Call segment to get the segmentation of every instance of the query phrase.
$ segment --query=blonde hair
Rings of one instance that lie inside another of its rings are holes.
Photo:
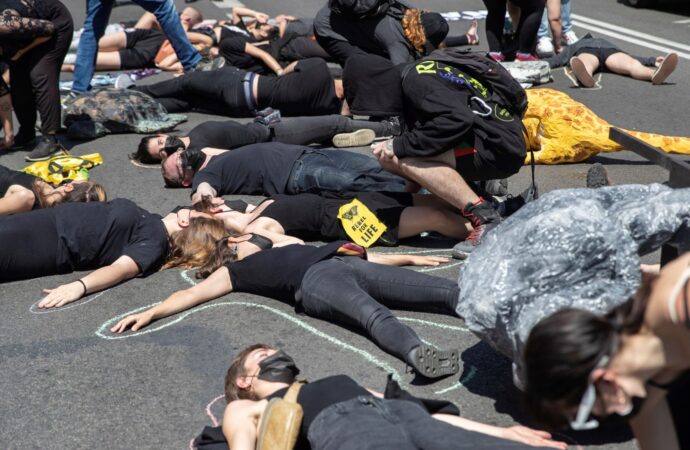
[[[202,217],[195,217],[190,220],[189,226],[172,234],[170,238],[170,251],[168,255],[167,262],[163,265],[162,270],[174,267],[191,268],[202,266],[214,253],[217,241],[227,234],[222,221],[210,218]]]
[[[411,8],[406,10],[401,21],[404,34],[406,38],[419,53],[424,53],[424,46],[427,40],[427,39],[423,25],[421,21],[421,15],[427,11],[415,8]]]

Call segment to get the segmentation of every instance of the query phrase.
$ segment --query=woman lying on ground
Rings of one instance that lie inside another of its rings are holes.
[[[172,315],[234,291],[261,295],[294,304],[296,309],[314,317],[333,322],[340,322],[365,332],[379,347],[410,365],[419,375],[434,378],[455,373],[459,370],[457,350],[442,351],[423,343],[416,333],[397,319],[388,308],[432,311],[453,315],[459,292],[453,281],[393,266],[402,265],[437,265],[448,260],[444,258],[407,255],[391,255],[368,253],[360,246],[346,241],[338,241],[318,247],[303,245],[289,245],[272,249],[272,239],[256,234],[244,234],[219,240],[215,254],[196,274],[207,279],[191,288],[174,293],[163,302],[146,311],[129,316],[112,327],[111,331],[120,333],[131,327],[135,332],[154,320]]]
[[[568,65],[582,87],[593,88],[596,83],[593,77],[595,73],[607,70],[614,73],[640,80],[649,81],[655,85],[663,84],[668,77],[676,68],[678,61],[678,54],[669,52],[666,56],[650,57],[644,57],[632,56],[608,40],[600,38],[595,38],[588,34],[572,45],[565,47],[564,51],[547,59],[551,68],[556,68]]]
[[[533,416],[548,426],[562,426],[569,423],[575,429],[591,429],[599,425],[592,415],[606,422],[610,420],[628,420],[642,450],[688,448],[690,435],[687,429],[689,411],[687,401],[690,387],[690,252],[667,264],[658,274],[647,274],[638,293],[627,302],[604,315],[578,309],[564,309],[542,320],[532,331],[525,347],[526,385],[526,399]]]
[[[419,400],[403,390],[390,379],[384,394],[365,388],[347,375],[338,375],[322,378],[302,385],[296,399],[304,411],[295,448],[316,450],[333,448],[335,442],[340,450],[437,449],[525,449],[527,445],[565,449],[566,443],[553,441],[548,433],[521,426],[503,428],[480,423],[460,417],[456,406],[447,402]],[[222,429],[230,448],[234,450],[255,449],[260,421],[270,399],[283,397],[299,372],[294,360],[283,351],[261,344],[255,344],[239,352],[230,365],[225,380],[225,395],[228,403],[223,418]]]
[[[222,218],[227,229],[240,234],[252,233],[263,234],[267,231],[294,236],[307,240],[323,240],[328,241],[346,239],[367,247],[374,245],[397,246],[400,239],[417,236],[423,232],[436,232],[455,240],[464,240],[472,228],[468,221],[458,214],[453,212],[448,205],[432,195],[402,193],[370,192],[343,194],[325,193],[318,194],[276,195],[267,199],[250,212],[232,210],[223,204],[216,208],[216,217]]]
[[[60,307],[91,293],[102,290],[139,275],[148,276],[160,268],[183,267],[197,267],[203,264],[213,252],[217,240],[226,234],[223,223],[208,214],[194,211],[180,220],[174,212],[163,217],[148,212],[127,199],[116,199],[109,202],[65,203],[54,207],[0,218],[0,281],[9,281],[88,270],[95,270],[75,281],[45,291],[48,295],[40,302],[39,307]]]
[[[101,185],[91,182],[74,181],[55,188],[41,179],[32,175],[10,169],[0,165],[0,216],[30,211],[36,209],[51,207],[61,203],[72,202],[102,202],[107,200],[105,190]]]

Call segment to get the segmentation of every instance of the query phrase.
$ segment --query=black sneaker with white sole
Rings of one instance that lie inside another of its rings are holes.
[[[449,350],[441,350],[426,343],[414,348],[409,354],[407,362],[414,370],[418,374],[428,378],[437,378],[458,373],[459,369],[459,353],[457,349]]]
[[[62,148],[54,136],[44,136],[40,138],[38,145],[25,157],[25,161],[33,162],[46,160],[53,156],[62,152]]]

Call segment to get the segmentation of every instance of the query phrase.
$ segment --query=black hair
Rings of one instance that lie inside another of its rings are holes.
[[[139,144],[135,153],[130,154],[130,159],[137,161],[143,164],[158,164],[162,161],[157,160],[151,156],[148,150],[150,141],[158,137],[158,135],[149,135],[142,138]]]
[[[570,308],[561,310],[542,320],[533,328],[527,341],[523,354],[525,382],[525,400],[529,413],[539,424],[551,428],[561,428],[567,425],[566,410],[577,408],[588,385],[590,375],[604,356],[611,357],[618,349],[621,334],[630,335],[639,332],[642,325],[651,284],[645,283],[637,294],[626,302],[615,308],[605,315],[600,315],[584,310]]]

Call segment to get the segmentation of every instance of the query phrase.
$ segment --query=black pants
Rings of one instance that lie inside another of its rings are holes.
[[[251,112],[244,95],[243,79],[246,72],[229,66],[213,71],[194,71],[179,77],[148,85],[133,88],[158,100],[169,112],[178,112],[199,109],[207,110],[217,114],[239,117],[248,116]]]
[[[533,53],[536,47],[538,30],[541,22],[541,18],[545,7],[545,0],[517,0],[513,2],[521,8],[520,20],[517,25],[516,34],[518,41],[518,47],[517,51],[521,53]],[[486,23],[487,42],[488,41],[490,52],[509,51],[502,48],[501,44],[506,11],[506,0],[483,0],[488,12]]]
[[[20,132],[25,136],[33,136],[37,116],[36,111],[40,113],[42,134],[56,134],[61,128],[61,108],[59,90],[59,76],[62,63],[71,43],[73,32],[73,25],[72,18],[67,8],[57,0],[42,0],[48,16],[40,18],[51,21],[55,26],[55,35],[48,41],[32,49],[17,60],[10,63],[11,95],[14,110],[21,128]]]
[[[384,136],[387,130],[386,126],[380,122],[358,120],[354,120],[338,114],[323,116],[286,118],[273,126],[273,140],[279,142],[298,145],[321,144],[329,144],[335,134],[352,132],[361,129],[371,129],[375,132],[376,136]]]
[[[337,257],[314,264],[306,273],[301,285],[302,296],[301,305],[308,315],[333,322],[340,322],[365,332],[383,350],[405,361],[410,351],[423,343],[410,327],[400,322],[388,308],[416,311],[429,311],[453,315],[459,294],[459,288],[455,282],[402,268],[371,263],[358,257]]]

